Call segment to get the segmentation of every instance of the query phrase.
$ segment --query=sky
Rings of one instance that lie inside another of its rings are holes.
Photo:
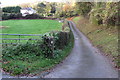
[[[39,2],[39,1],[47,1],[47,2],[65,2],[65,1],[70,1],[71,2],[71,1],[78,1],[79,2],[79,1],[94,1],[94,0],[0,0],[1,3],[3,4],[1,5],[3,8],[4,6],[14,6],[15,5],[23,4],[23,3],[34,3],[34,2]],[[97,1],[100,1],[100,2],[103,1],[103,2],[108,0],[97,0]],[[112,1],[120,1],[120,0],[112,0]],[[109,0],[108,1],[109,1]]]
[[[46,1],[51,2],[55,2],[66,1],[64,0],[0,0],[0,1],[2,4],[1,5],[2,7],[6,6],[10,6],[14,5],[12,6],[21,4],[26,3],[32,3],[40,1]]]

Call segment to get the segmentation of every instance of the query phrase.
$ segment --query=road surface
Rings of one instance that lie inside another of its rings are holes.
[[[118,78],[118,74],[117,70],[115,70],[112,66],[110,62],[105,56],[101,55],[101,54],[97,49],[93,47],[87,38],[77,29],[75,24],[73,22],[69,21],[70,25],[70,27],[74,35],[75,40],[74,45],[74,47],[71,53],[63,62],[63,63],[60,64],[47,75],[43,77],[46,78]]]
[[[106,59],[106,57],[102,56],[98,50],[92,46],[88,39],[77,29],[74,23],[70,21],[69,24],[70,22],[70,27],[74,35],[75,39],[74,43],[74,47],[72,51],[68,57],[63,61],[64,62],[60,64],[47,75],[43,77],[45,78],[118,78],[118,74],[117,70],[114,69],[109,61],[109,60]],[[42,75],[40,76],[41,75],[31,77],[29,76],[10,76],[9,74],[3,73],[2,78],[38,78],[42,77]]]

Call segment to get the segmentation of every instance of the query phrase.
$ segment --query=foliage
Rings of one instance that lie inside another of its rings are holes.
[[[52,6],[51,4],[51,9],[50,13],[54,13],[55,15],[56,11],[56,8],[54,3]]]
[[[2,20],[14,19],[18,19],[22,18],[22,14],[20,13],[3,13],[2,16]]]
[[[40,13],[45,13],[45,11],[46,5],[43,3],[38,3],[37,8],[37,12]]]
[[[37,14],[28,14],[30,15],[26,15],[26,16],[22,18],[27,19],[40,19],[44,18],[44,17]]]
[[[78,14],[73,11],[69,11],[65,12],[67,11],[63,11],[59,13],[56,13],[56,17],[62,18],[62,17],[66,18],[70,17],[77,16],[77,15]]]
[[[20,13],[21,6],[20,8],[20,6],[17,6],[13,7],[5,7],[1,10],[3,10],[3,12],[10,13]]]
[[[64,18],[62,17],[66,18],[70,17],[77,16],[77,13],[73,10],[75,10],[75,8],[72,3],[63,3],[65,4],[60,4],[59,5],[58,4],[59,8],[57,6],[56,10],[55,17],[60,18]]]
[[[50,14],[55,14],[56,10],[56,4],[54,3],[48,3],[40,2],[42,3],[38,3],[36,9],[38,13],[39,14],[43,15],[45,17],[46,16],[50,16]]]
[[[108,26],[116,26],[120,25],[120,24],[118,24],[120,20],[119,17],[120,19],[120,14],[118,10],[119,10],[119,4],[120,2],[112,2],[110,3],[106,3],[106,7],[103,13],[105,13],[103,20],[103,24],[104,24]]]
[[[37,14],[32,14],[26,15],[24,18],[21,13],[3,13],[2,16],[2,20],[17,19],[41,19],[46,18]]]
[[[10,59],[9,58],[14,59],[17,58],[13,56],[17,56],[18,60],[20,60],[18,59],[25,61],[23,60],[28,60],[27,57],[22,58],[18,57],[23,54],[27,56],[28,54],[32,55],[32,54],[36,56],[38,56],[42,55],[40,49],[40,40],[38,45],[38,41],[37,43],[32,43],[28,42],[24,44],[19,44],[15,46],[13,45],[3,48],[2,53],[3,51],[3,60],[4,58],[8,59],[6,58]]]
[[[84,16],[88,15],[88,14],[91,10],[93,5],[91,4],[93,3],[87,2],[76,2],[76,7],[75,5],[76,13]]]
[[[13,46],[5,47],[3,49],[3,67],[4,71],[11,73],[13,75],[27,75],[34,72],[38,71],[40,72],[48,69],[56,65],[57,64],[67,56],[71,50],[73,46],[73,35],[71,32],[71,37],[69,37],[69,40],[66,45],[61,45],[65,47],[61,49],[60,49],[56,46],[55,42],[59,40],[59,35],[58,37],[57,33],[49,33],[45,35],[44,35],[42,40],[39,40],[33,43],[30,42],[32,41],[30,41],[25,44],[11,45]],[[61,43],[57,44],[60,45],[60,44]]]
[[[9,19],[9,15],[7,14],[2,14],[2,20],[8,20]]]
[[[61,49],[65,48],[63,47],[66,46],[69,42],[70,37],[70,33],[68,32],[60,32],[57,34],[58,38],[59,39],[57,39],[55,44],[57,48]]]
[[[42,47],[43,53],[44,54],[46,58],[53,58],[54,56],[54,51],[53,53],[54,49],[54,38],[51,36],[44,35],[43,38],[43,43],[41,49]]]
[[[99,25],[102,24],[108,26],[113,26],[120,25],[118,24],[120,15],[119,14],[118,7],[118,3],[114,2],[108,2],[106,3],[98,3],[94,4],[94,6],[90,13],[90,20],[91,22]]]
[[[77,2],[75,8],[75,9],[78,15],[79,14],[84,16],[89,15],[89,18],[90,22],[95,23],[93,24],[102,25],[100,24],[107,26],[119,26],[120,25],[119,22],[120,18],[119,20],[120,17],[118,9],[119,9],[119,4],[120,2],[96,2],[92,3],[88,2]]]

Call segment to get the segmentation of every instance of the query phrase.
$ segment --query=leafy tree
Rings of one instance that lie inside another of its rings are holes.
[[[38,13],[43,15],[46,16],[51,16],[51,15],[56,13],[56,3],[43,2],[39,3],[38,2],[36,9]]]
[[[19,6],[15,6],[17,7],[5,7],[1,10],[3,10],[3,12],[10,13],[20,13],[20,11],[21,7]]]
[[[44,8],[47,6],[43,3],[44,2],[40,3],[36,6]]]
[[[58,4],[58,7],[56,9],[56,16],[59,17],[63,17],[67,18],[68,17],[72,17],[77,15],[75,11],[74,12],[75,8],[73,4],[74,3],[65,2],[67,3],[62,4]],[[60,8],[60,9],[58,8],[59,6]],[[60,7],[60,6],[61,6],[62,7]]]
[[[46,5],[43,3],[38,3],[37,8],[37,12],[40,13],[45,13],[45,11]]]
[[[93,5],[91,4],[93,3],[87,2],[76,2],[76,7],[75,5],[76,13],[77,13],[81,15],[85,15],[84,16],[88,14],[91,10]]]
[[[49,12],[54,13],[56,12],[56,9],[55,4],[51,4],[51,11]]]
[[[118,24],[120,16],[119,13],[118,9],[119,7],[119,2],[103,2],[105,3],[101,2],[103,3],[99,2],[98,3],[94,3],[94,5],[89,15],[90,15],[90,21],[93,23],[100,25],[100,24],[108,26],[115,26],[120,24]]]

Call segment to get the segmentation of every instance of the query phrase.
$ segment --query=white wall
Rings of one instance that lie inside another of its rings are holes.
[[[34,10],[25,10],[21,9],[20,11],[22,14],[22,16],[26,16],[27,14],[26,13],[32,14],[37,12]]]

